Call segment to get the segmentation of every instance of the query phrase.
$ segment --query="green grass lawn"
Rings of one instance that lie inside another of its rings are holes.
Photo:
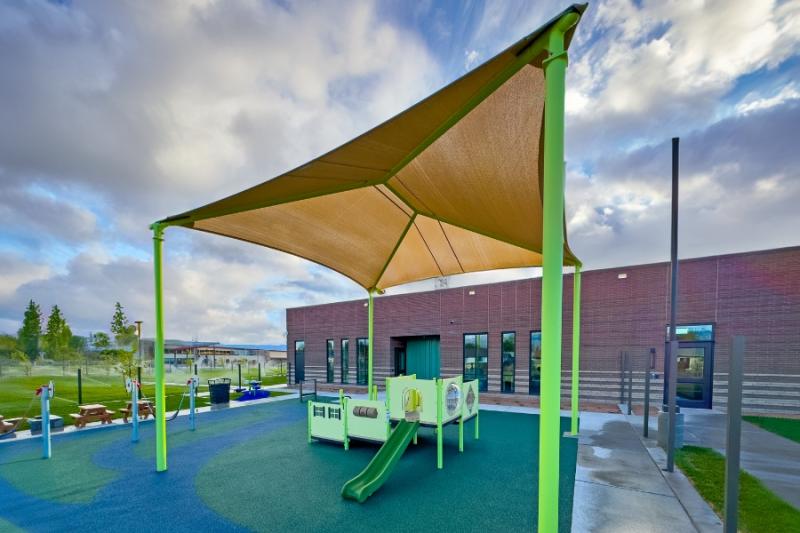
[[[796,531],[800,520],[800,510],[796,509],[769,490],[757,479],[744,471],[740,471],[739,523],[739,531],[751,533],[769,533],[783,531]],[[703,498],[710,504],[717,514],[721,516],[724,511],[724,477],[725,459],[723,455],[711,449],[693,446],[685,446],[676,452],[676,462],[691,481]]]
[[[72,425],[73,421],[69,414],[78,412],[78,388],[76,375],[62,375],[59,370],[48,375],[37,372],[35,376],[7,375],[0,376],[0,414],[7,419],[23,416],[32,417],[40,415],[40,401],[37,396],[34,401],[34,390],[41,385],[53,380],[55,387],[55,395],[51,402],[51,413],[63,417],[65,425]],[[129,397],[120,374],[99,371],[91,374],[82,373],[82,404],[99,403],[116,412],[113,418],[122,418],[119,410],[124,408]],[[176,409],[186,388],[184,384],[189,374],[175,372],[166,375],[166,391],[167,397],[166,408],[168,415]],[[233,378],[230,369],[219,369],[209,370],[201,369],[199,393],[208,392],[207,379],[214,377],[230,377],[232,389],[238,385],[238,374]],[[145,398],[154,399],[155,389],[151,377],[145,374],[142,378],[142,391]],[[262,375],[262,383],[267,386],[286,382],[286,376]],[[249,379],[257,379],[257,370],[247,374],[243,371],[242,380],[244,387]],[[196,403],[197,407],[209,406],[208,396],[198,396]],[[231,400],[237,399],[240,395],[231,390]],[[188,408],[188,399],[185,399],[182,408]],[[280,396],[281,392],[273,392],[272,396]],[[27,429],[27,424],[23,424],[19,429]]]
[[[748,422],[756,425],[766,430],[796,442],[800,443],[800,419],[780,418],[776,417],[756,416],[744,416],[743,419]]]
[[[37,376],[0,376],[0,412],[6,419],[22,416],[32,417],[40,415],[40,402],[38,397],[31,403],[36,388],[52,379],[55,387],[55,394],[51,402],[51,413],[63,417],[65,425],[72,425],[73,421],[69,414],[78,412],[78,390],[76,377],[56,375],[50,376],[35,375]],[[122,378],[118,375],[84,375],[82,381],[82,404],[99,403],[105,405],[111,410],[116,411],[115,418],[121,418],[120,409],[124,408],[129,397]],[[178,385],[167,385],[166,390],[167,398],[166,411],[174,411],[178,406],[185,387]],[[154,399],[155,392],[154,385],[145,383],[142,387],[143,396]],[[200,407],[208,405],[208,398],[198,397],[196,406]],[[188,400],[184,400],[184,408],[188,407]],[[27,429],[27,423],[20,428]]]
[[[75,372],[63,372],[61,368],[51,367],[34,367],[33,376],[26,376],[6,371],[0,376],[0,414],[7,419],[23,416],[32,417],[40,415],[40,403],[38,397],[31,403],[36,388],[52,379],[55,385],[55,396],[51,402],[51,413],[62,417],[66,426],[74,424],[69,413],[77,413],[79,404],[77,378]],[[122,418],[118,411],[124,408],[129,397],[124,385],[124,378],[117,372],[93,368],[87,373],[85,369],[82,375],[82,404],[99,403],[116,412],[114,418]],[[189,374],[180,369],[165,374],[167,399],[166,408],[168,414],[178,408]],[[223,368],[209,369],[200,368],[199,373],[200,382],[199,393],[208,392],[207,380],[213,378],[230,377],[232,389],[238,386],[238,369]],[[154,378],[148,370],[142,374],[142,391],[145,398],[155,399]],[[267,386],[285,383],[287,377],[264,371],[261,377],[262,385]],[[249,380],[258,378],[258,369],[242,370],[242,384],[246,387]],[[208,396],[199,396],[195,406],[202,407],[209,405]],[[240,396],[231,390],[231,400]],[[181,408],[188,408],[188,398]],[[27,429],[27,424],[23,424],[19,429]]]

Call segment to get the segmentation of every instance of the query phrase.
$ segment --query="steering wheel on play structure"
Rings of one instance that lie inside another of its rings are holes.
[[[51,380],[49,383],[41,386],[36,389],[36,396],[40,396],[45,388],[48,390],[48,397],[51,398],[54,396],[54,382]]]

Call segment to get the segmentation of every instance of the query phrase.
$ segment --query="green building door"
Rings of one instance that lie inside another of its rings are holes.
[[[425,337],[423,338],[414,338],[406,340],[406,375],[416,374],[417,378],[422,379],[431,379],[440,377],[440,362],[439,337]]]

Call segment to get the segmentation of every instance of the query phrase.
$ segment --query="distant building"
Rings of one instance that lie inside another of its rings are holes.
[[[278,367],[285,368],[287,358],[285,346],[277,345],[253,345],[227,344],[216,342],[204,342],[167,339],[165,343],[165,364],[180,365],[191,363],[210,368],[223,367],[232,367],[238,364],[250,366],[256,366],[260,363],[263,367]],[[154,360],[154,339],[142,339],[142,352],[144,360]]]
[[[727,399],[728,360],[732,335],[746,335],[744,405],[747,410],[800,413],[800,247],[680,260],[678,316],[678,404],[689,407],[724,407]],[[386,376],[412,374],[427,378],[457,374],[480,380],[481,390],[496,394],[539,395],[541,360],[541,278],[380,297],[374,300],[374,382],[382,387]],[[623,400],[623,363],[626,353],[632,362],[635,401],[642,401],[645,369],[652,368],[662,375],[669,314],[670,274],[669,262],[584,271],[582,297],[580,399],[613,404]],[[291,382],[313,379],[365,390],[367,379],[367,309],[365,300],[286,309]],[[572,274],[564,277],[562,360],[562,398],[569,399],[572,337]],[[661,401],[663,380],[653,381],[653,402]]]

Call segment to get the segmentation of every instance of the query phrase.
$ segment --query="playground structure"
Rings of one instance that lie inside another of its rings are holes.
[[[413,375],[386,378],[386,400],[356,399],[345,396],[341,390],[338,402],[308,401],[308,443],[315,439],[343,443],[344,449],[349,449],[350,439],[356,439],[383,444],[366,468],[342,488],[342,495],[346,498],[363,502],[385,482],[412,440],[416,443],[418,427],[431,427],[435,429],[437,440],[437,469],[443,469],[443,427],[456,421],[459,425],[459,452],[464,450],[464,423],[475,417],[475,438],[479,439],[479,386],[477,380],[464,382],[462,376],[424,380]]]
[[[540,410],[539,487],[559,486],[563,268],[574,267],[575,317],[579,318],[581,261],[570,250],[565,235],[565,180],[564,127],[567,51],[577,24],[586,8],[586,4],[570,6],[543,26],[432,95],[353,140],[293,170],[231,196],[152,223],[155,309],[154,365],[156,381],[156,471],[167,471],[162,260],[164,233],[167,227],[177,226],[225,236],[293,254],[335,270],[362,286],[368,294],[367,390],[372,401],[378,400],[373,371],[374,295],[391,286],[444,276],[512,267],[542,267],[542,349]],[[538,530],[550,532],[558,531],[558,490],[539,490]],[[579,328],[573,328],[572,389],[572,434],[578,432]]]

